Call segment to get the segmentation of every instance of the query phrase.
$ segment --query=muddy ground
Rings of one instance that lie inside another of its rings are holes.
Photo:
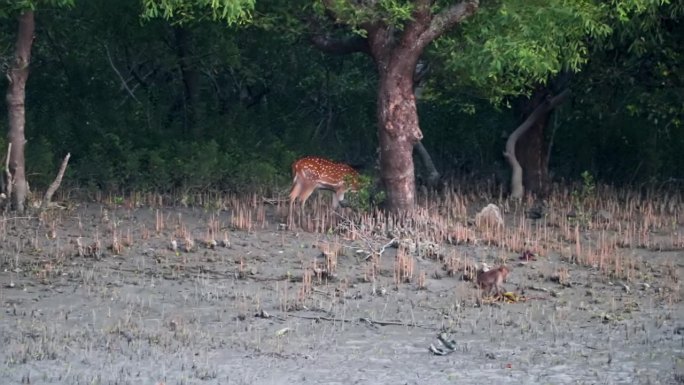
[[[414,266],[409,278],[396,283],[396,247],[386,247],[375,267],[368,256],[372,246],[377,251],[390,240],[382,237],[352,239],[333,230],[324,234],[284,229],[281,216],[266,211],[256,215],[250,230],[235,229],[236,211],[165,207],[158,209],[84,203],[66,210],[55,210],[42,219],[4,217],[0,233],[0,384],[518,384],[684,384],[684,313],[680,280],[684,271],[683,250],[621,249],[621,253],[635,263],[632,279],[616,278],[591,266],[581,266],[553,251],[526,262],[517,260],[520,253],[479,243],[440,244],[432,256],[409,256]],[[517,302],[481,302],[474,282],[463,280],[463,273],[445,271],[444,255],[495,265],[504,257],[512,270],[505,289],[523,297]],[[431,354],[429,346],[442,347],[437,338],[441,332],[455,342],[455,349],[445,356]]]

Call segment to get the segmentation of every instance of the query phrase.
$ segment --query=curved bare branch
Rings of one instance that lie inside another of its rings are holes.
[[[428,28],[422,33],[418,39],[417,44],[424,48],[432,41],[454,26],[475,13],[479,7],[479,0],[467,0],[453,5],[437,14],[432,19]]]

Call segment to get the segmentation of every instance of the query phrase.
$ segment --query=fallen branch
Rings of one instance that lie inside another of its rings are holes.
[[[262,203],[272,205],[276,205],[281,203],[285,203],[289,202],[289,199],[285,199],[281,198],[282,199],[272,198],[262,197]]]
[[[537,291],[541,291],[546,293],[550,293],[551,291],[548,289],[543,287],[533,286],[528,286],[528,289]]]
[[[61,184],[68,162],[70,158],[70,152],[65,157],[61,165],[57,175],[55,179],[49,187],[46,192],[43,199],[40,209],[43,210],[47,208],[50,202],[52,197],[57,190]]]
[[[31,220],[36,218],[32,216],[18,216],[16,217],[12,217],[1,219],[0,220],[1,223],[7,222],[21,220]]]
[[[398,239],[396,237],[389,241],[389,242],[382,246],[378,253],[377,252],[378,257],[381,257],[382,255],[388,247],[396,247],[397,245]],[[370,259],[371,259],[374,254],[371,252],[365,259],[366,261]]]
[[[394,326],[417,327],[432,330],[436,330],[440,328],[427,325],[421,325],[421,324],[398,321],[375,320],[365,317],[361,317],[357,319],[339,318],[334,317],[314,316],[299,315],[293,314],[288,314],[289,317],[293,317],[297,318],[313,320],[318,321],[327,321],[336,322],[351,323],[364,322],[370,325],[387,326]]]

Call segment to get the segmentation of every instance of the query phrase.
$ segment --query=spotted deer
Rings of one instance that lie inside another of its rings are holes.
[[[298,197],[303,208],[306,201],[313,192],[317,189],[333,190],[333,198],[332,203],[333,209],[337,209],[344,198],[344,194],[348,191],[357,191],[359,186],[358,172],[348,165],[331,161],[320,157],[310,156],[299,159],[292,164],[293,179],[293,183],[290,195],[290,208]]]

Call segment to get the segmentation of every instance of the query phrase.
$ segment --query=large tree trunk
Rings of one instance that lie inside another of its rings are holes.
[[[395,211],[405,212],[411,210],[415,202],[415,178],[412,154],[414,144],[423,137],[418,125],[418,119],[415,102],[410,85],[407,93],[406,88],[402,89],[399,79],[392,79],[388,76],[387,80],[382,82],[379,88],[378,110],[379,126],[380,161],[382,180],[387,192],[387,204]]]
[[[520,137],[515,149],[517,158],[524,172],[522,176],[522,181],[524,188],[527,192],[542,196],[547,194],[549,185],[548,162],[548,153],[545,138],[545,132],[552,110],[544,110],[531,125],[529,129]],[[539,88],[533,93],[532,97],[521,102],[521,115],[526,117],[532,114],[535,109],[544,102],[549,92],[547,88]]]
[[[517,199],[521,199],[525,191],[523,185],[523,171],[525,171],[519,162],[516,156],[516,146],[519,139],[539,120],[541,116],[547,115],[556,107],[565,101],[570,92],[567,88],[562,92],[553,98],[547,97],[534,110],[521,125],[514,130],[509,137],[506,144],[504,155],[510,166],[512,171],[511,182],[511,197]]]
[[[28,193],[28,185],[26,180],[24,151],[25,143],[25,88],[29,73],[30,58],[35,26],[33,10],[25,10],[18,18],[18,30],[14,58],[8,71],[9,84],[6,96],[9,120],[9,127],[8,138],[11,145],[11,151],[9,161],[9,168],[13,185],[11,198],[13,207],[18,213],[23,213]]]
[[[419,126],[415,95],[413,77],[417,62],[422,50],[406,51],[401,45],[392,49],[387,49],[392,38],[391,33],[386,29],[370,31],[369,36],[371,52],[378,68],[379,78],[377,111],[379,126],[380,162],[382,180],[386,190],[388,206],[394,211],[399,212],[412,211],[415,203],[415,174],[412,154],[414,145],[423,137]]]
[[[357,36],[347,39],[337,39],[320,34],[312,35],[312,41],[318,48],[330,53],[343,54],[355,52],[369,53],[375,62],[379,78],[377,109],[381,175],[387,194],[387,203],[390,210],[397,212],[407,212],[413,210],[415,203],[415,178],[412,151],[415,144],[423,138],[419,127],[414,88],[414,77],[418,60],[429,43],[466,18],[474,14],[479,7],[479,0],[464,0],[446,7],[434,14],[436,7],[432,0],[419,0],[414,2],[414,7],[410,21],[406,22],[401,31],[381,18],[358,25],[367,32],[367,38]],[[322,0],[329,18],[339,19],[335,13],[346,6],[358,9],[374,9],[374,2],[339,2],[335,0]]]

